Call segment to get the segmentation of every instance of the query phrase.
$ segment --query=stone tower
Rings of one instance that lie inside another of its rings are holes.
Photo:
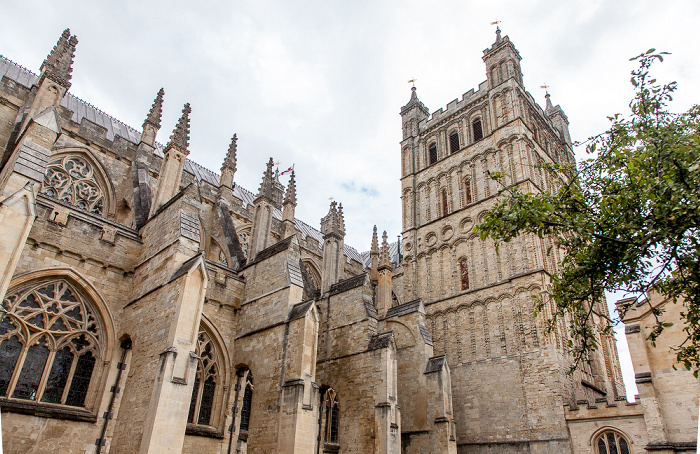
[[[413,86],[409,102],[401,109],[403,136],[401,144],[403,229],[403,302],[421,298],[425,306],[436,355],[445,354],[451,370],[458,452],[482,452],[485,444],[496,452],[570,452],[563,403],[579,400],[612,399],[624,393],[619,368],[604,366],[618,363],[614,352],[593,357],[591,367],[567,376],[571,361],[565,347],[568,339],[563,325],[545,337],[542,318],[533,317],[532,297],[546,290],[551,274],[558,269],[562,256],[553,240],[526,235],[500,246],[498,253],[490,240],[482,241],[472,230],[498,199],[499,183],[489,177],[495,171],[505,175],[503,185],[519,185],[527,192],[550,190],[558,184],[557,178],[544,173],[537,163],[574,162],[566,117],[560,107],[543,110],[524,88],[519,53],[509,38],[497,30],[496,40],[483,54],[488,79],[472,90],[430,115]]]

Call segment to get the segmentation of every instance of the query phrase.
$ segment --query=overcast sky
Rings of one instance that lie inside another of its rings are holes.
[[[395,239],[400,232],[399,142],[401,138],[399,109],[410,99],[410,79],[415,78],[419,97],[432,112],[486,80],[482,51],[494,42],[495,19],[521,53],[525,88],[543,105],[545,82],[555,104],[560,104],[569,118],[572,140],[583,140],[606,129],[608,115],[627,112],[632,93],[629,73],[636,65],[628,59],[652,47],[673,53],[657,70],[658,80],[679,82],[673,110],[684,110],[697,101],[700,90],[700,62],[698,58],[700,3],[696,0],[670,0],[664,4],[645,0],[418,1],[208,1],[23,1],[3,4],[4,21],[0,31],[0,53],[35,72],[66,27],[79,38],[70,92],[138,130],[160,86],[165,89],[164,114],[158,141],[166,143],[186,101],[192,103],[190,158],[218,173],[233,132],[238,134],[238,169],[234,181],[256,193],[269,156],[280,162],[280,171],[295,164],[298,196],[297,217],[318,228],[332,196],[345,207],[346,243],[361,251],[369,249],[373,224]]]

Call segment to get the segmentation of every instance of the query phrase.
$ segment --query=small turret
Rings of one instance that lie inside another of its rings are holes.
[[[277,172],[273,173],[272,169],[274,165],[274,159],[270,158],[263,176],[256,200],[259,198],[265,198],[276,208],[281,209],[282,205],[282,200],[284,188],[279,181],[279,173]]]
[[[569,132],[569,123],[568,119],[560,105],[554,106],[553,105],[550,99],[550,94],[547,92],[545,96],[546,100],[546,106],[545,113],[551,120],[554,127],[559,133],[561,139],[568,147],[570,158],[573,163],[573,152],[571,148],[572,144]]]
[[[270,234],[272,227],[273,208],[281,206],[282,194],[283,188],[272,170],[274,163],[272,156],[268,161],[257,196],[254,201],[254,214],[249,251],[249,261],[254,260],[257,253],[266,248],[270,242]]]
[[[345,226],[342,205],[337,205],[334,200],[330,206],[329,212],[321,221],[321,231],[324,240],[323,253],[321,291],[324,293],[328,291],[332,285],[339,281],[343,277],[345,260],[344,249]]]
[[[224,186],[229,188],[233,188],[233,182],[235,173],[237,169],[236,167],[237,161],[237,135],[234,133],[225,158],[221,168],[220,186]]]
[[[153,206],[153,212],[157,211],[161,206],[167,202],[178,192],[186,159],[189,154],[188,148],[190,127],[189,115],[191,112],[190,103],[185,103],[182,114],[163,153],[164,155],[159,177],[159,182],[155,200]]]
[[[417,136],[418,134],[418,125],[421,120],[429,117],[429,110],[418,98],[416,88],[414,85],[411,89],[411,96],[408,103],[402,107],[400,113],[402,117],[403,137],[404,140],[410,137]]]
[[[292,169],[289,181],[283,204],[283,223],[284,233],[283,237],[287,238],[295,233],[295,208],[297,204],[295,178],[295,173]]]
[[[488,79],[490,87],[495,87],[509,79],[513,78],[521,85],[523,84],[521,68],[520,64],[521,56],[510,40],[508,36],[501,37],[501,30],[497,26],[496,35],[496,39],[492,46],[483,51],[484,54],[482,58],[486,65]]]

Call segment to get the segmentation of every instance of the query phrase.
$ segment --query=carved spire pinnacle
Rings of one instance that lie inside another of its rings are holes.
[[[380,260],[379,267],[390,267],[389,248],[388,243],[388,239],[387,241],[388,236],[386,231],[384,231],[382,237],[382,242],[380,256]]]
[[[292,170],[285,197],[284,201],[284,205],[291,205],[296,206],[297,204],[296,190],[295,179],[295,175],[294,170]]]
[[[76,35],[71,36],[70,29],[65,29],[58,41],[41,65],[41,77],[49,77],[56,82],[67,89],[71,86],[70,82],[72,75],[72,67],[76,46],[78,42]]]
[[[154,101],[144,122],[143,127],[144,128],[149,124],[153,126],[157,129],[161,128],[162,106],[164,94],[164,89],[160,88]]]
[[[257,197],[265,197],[272,201],[273,199],[272,191],[274,187],[274,178],[272,169],[274,165],[274,161],[272,157],[269,158],[266,169],[264,173]]]
[[[331,201],[330,208],[328,213],[321,221],[321,232],[324,236],[329,235],[334,235],[341,238],[345,237],[345,228],[342,205],[338,205],[335,201]]]
[[[231,169],[234,173],[238,167],[236,167],[237,161],[237,134],[234,133],[221,169],[222,173],[226,169]]]
[[[191,112],[191,108],[189,103],[185,103],[182,114],[170,138],[169,145],[172,144],[184,150],[187,150],[189,142],[190,124],[189,115]]]
[[[374,225],[373,230],[372,241],[371,245],[370,254],[377,255],[379,254],[378,238],[377,231],[377,227],[378,226]]]

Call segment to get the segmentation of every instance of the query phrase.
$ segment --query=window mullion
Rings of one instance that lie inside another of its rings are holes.
[[[61,398],[61,404],[65,404],[66,399],[72,384],[72,381],[76,367],[78,362],[79,356],[77,353],[74,353],[73,359],[66,384]]]
[[[20,338],[20,342],[23,346],[14,369],[13,374],[8,385],[6,393],[6,397],[10,398],[14,392],[15,387],[22,369],[28,348],[27,344],[22,344],[21,340]]]
[[[202,397],[204,386],[204,373],[201,366],[197,372],[199,376],[199,385],[197,394],[197,398],[195,404],[195,410],[193,420],[193,424],[198,424],[199,420],[199,415],[201,407]],[[201,369],[201,374],[199,373]]]
[[[55,357],[55,345],[54,348],[51,348],[45,364],[41,379],[38,386],[35,401],[40,403],[43,396],[45,388]]]

